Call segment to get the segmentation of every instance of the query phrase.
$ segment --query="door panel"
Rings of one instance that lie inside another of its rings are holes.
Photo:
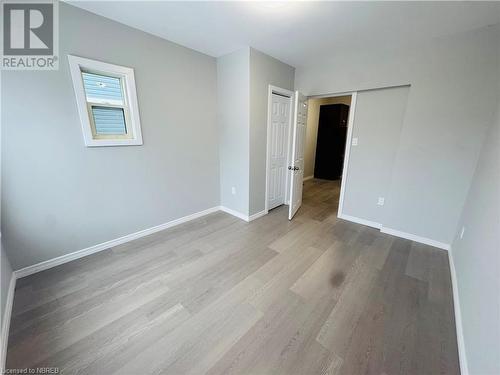
[[[295,94],[294,119],[292,149],[292,165],[289,166],[291,175],[290,194],[289,219],[292,219],[295,214],[300,207],[302,202],[303,177],[304,159],[305,135],[307,119],[307,98],[297,91]]]
[[[286,185],[287,155],[287,147],[289,127],[290,109],[291,102],[290,98],[284,97],[279,95],[273,94],[272,99],[271,121],[269,135],[269,164],[268,193],[268,209],[274,208],[285,203]]]

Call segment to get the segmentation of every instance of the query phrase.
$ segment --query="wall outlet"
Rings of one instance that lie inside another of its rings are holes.
[[[379,197],[377,203],[377,205],[382,206],[383,206],[385,202],[385,198],[383,197]]]
[[[231,189],[231,191],[232,195],[236,195],[236,188],[233,186]]]
[[[465,231],[465,226],[462,226],[462,228],[460,234],[460,239],[462,239],[464,235]]]
[[[358,138],[356,137],[354,138],[352,138],[352,146],[357,146],[358,144]]]

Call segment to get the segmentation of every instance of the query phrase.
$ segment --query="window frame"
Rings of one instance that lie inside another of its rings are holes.
[[[132,68],[111,64],[71,55],[68,55],[68,58],[76,99],[85,145],[88,147],[142,145],[143,144],[136,89],[134,71]],[[108,102],[106,100],[88,101],[83,82],[82,72],[98,74],[121,79],[120,80],[124,101],[124,105],[119,105]],[[122,108],[124,112],[125,125],[127,134],[97,134],[92,109],[93,106],[116,108]]]

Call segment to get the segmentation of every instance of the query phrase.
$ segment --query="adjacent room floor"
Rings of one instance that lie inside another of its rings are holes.
[[[287,207],[281,207],[248,224],[224,213],[216,213],[197,220],[19,280],[16,289],[7,360],[7,368],[58,367],[63,374],[215,374],[224,373],[247,374],[458,374],[459,370],[449,266],[446,251],[383,234],[375,229],[336,219],[339,186],[337,182],[312,180],[305,183],[303,205],[294,220],[287,221]]]

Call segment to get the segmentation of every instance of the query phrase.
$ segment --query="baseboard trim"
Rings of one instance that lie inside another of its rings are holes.
[[[62,264],[87,256],[130,241],[158,232],[175,226],[201,217],[215,212],[219,211],[219,207],[217,206],[198,212],[149,228],[115,239],[64,255],[45,261],[14,271],[16,278],[20,278],[55,267]]]
[[[217,206],[189,215],[188,215],[154,227],[149,228],[115,239],[64,255],[45,261],[14,271],[14,274],[17,279],[31,275],[60,265],[122,244],[178,225],[204,216],[218,211],[222,211],[248,222],[256,219],[266,214],[265,210],[250,216],[245,215],[241,213],[223,206]]]
[[[257,219],[267,214],[268,212],[267,213],[264,209],[263,211],[261,211],[255,214],[249,216],[248,219],[249,222]]]
[[[375,222],[360,218],[348,215],[342,214],[336,216],[341,219],[368,226],[378,229],[379,229],[383,226],[380,224]]]
[[[312,179],[315,177],[312,175],[310,176],[305,177],[304,176],[303,181],[307,181]]]
[[[469,375],[465,346],[462,321],[460,304],[459,299],[458,286],[457,282],[456,271],[453,258],[453,253],[451,249],[448,254],[449,263],[453,296],[454,306],[455,322],[459,357],[460,371],[461,375]]]
[[[237,211],[224,206],[219,206],[219,209],[224,212],[241,219],[248,222],[249,220],[249,219],[248,215],[243,214]]]
[[[395,236],[428,245],[448,251],[450,250],[450,244],[443,243],[438,241],[408,233],[382,226],[380,229],[381,232]]]
[[[13,273],[10,280],[5,309],[2,324],[0,355],[0,373],[4,373],[6,362],[6,358],[11,317],[12,311],[15,288],[17,278],[16,277],[15,273]]]
[[[219,208],[220,210],[247,222],[249,222],[259,218],[269,213],[265,210],[264,210],[252,215],[246,215],[237,211],[224,206],[220,206]]]

